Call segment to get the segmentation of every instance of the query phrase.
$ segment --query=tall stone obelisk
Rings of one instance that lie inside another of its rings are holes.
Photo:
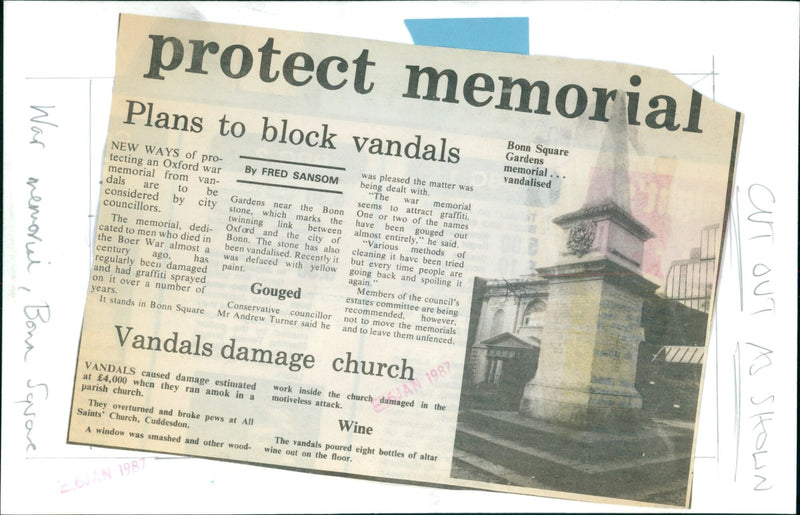
[[[619,110],[609,124],[596,165],[593,169],[585,204],[579,209],[556,218],[552,221],[564,230],[560,259],[555,265],[536,269],[538,273],[549,280],[548,305],[544,320],[538,368],[535,376],[525,387],[519,411],[521,415],[582,427],[614,427],[629,426],[636,420],[643,401],[634,386],[639,343],[644,339],[641,324],[642,300],[653,293],[658,286],[642,276],[641,269],[645,241],[655,235],[631,214],[627,153],[629,139],[623,102],[619,102]]]

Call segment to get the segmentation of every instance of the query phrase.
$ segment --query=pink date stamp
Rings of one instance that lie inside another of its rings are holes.
[[[418,391],[425,388],[426,385],[432,385],[451,376],[450,361],[446,361],[441,364],[432,368],[424,373],[427,380],[413,379],[395,388],[378,398],[372,398],[371,403],[375,413],[379,413],[392,406],[407,407],[414,407],[414,400],[406,400]],[[421,403],[423,408],[428,406],[424,403]]]
[[[62,494],[87,488],[105,482],[126,477],[143,471],[146,463],[146,458],[134,458],[116,464],[94,469],[78,475],[69,480],[59,480],[59,489]]]

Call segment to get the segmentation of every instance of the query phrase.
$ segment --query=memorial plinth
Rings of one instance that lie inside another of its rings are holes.
[[[557,218],[553,221],[565,230],[564,257],[557,265],[537,269],[538,274],[549,280],[548,308],[545,319],[537,373],[525,388],[520,407],[521,415],[583,427],[624,426],[633,423],[642,404],[641,397],[634,387],[639,343],[643,340],[641,316],[643,298],[653,293],[657,286],[642,276],[640,270],[644,241],[654,235],[645,227],[612,200],[584,208]]]

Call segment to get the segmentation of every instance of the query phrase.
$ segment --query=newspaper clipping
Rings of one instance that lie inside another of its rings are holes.
[[[123,15],[120,19],[116,72],[90,283],[77,361],[68,442],[200,457],[370,478],[594,500],[688,507],[696,417],[727,204],[742,116],[705,98],[665,71],[623,64],[424,47],[212,23]]]

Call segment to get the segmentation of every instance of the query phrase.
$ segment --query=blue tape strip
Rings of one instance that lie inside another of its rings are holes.
[[[405,24],[415,44],[421,45],[524,54],[529,54],[529,18],[456,18],[434,19],[405,19]]]

